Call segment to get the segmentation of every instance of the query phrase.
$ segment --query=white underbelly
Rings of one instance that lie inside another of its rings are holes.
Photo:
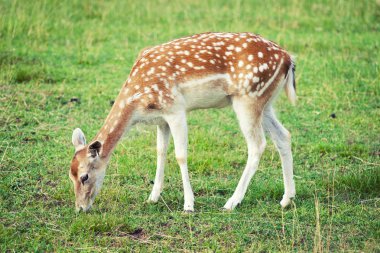
[[[224,107],[230,104],[230,98],[226,92],[229,81],[229,76],[218,74],[220,75],[215,75],[181,84],[179,86],[180,91],[184,99],[186,110],[189,111],[196,109],[215,108],[219,108]]]

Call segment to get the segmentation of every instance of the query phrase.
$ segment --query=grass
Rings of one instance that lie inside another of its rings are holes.
[[[305,0],[255,1],[200,0],[188,1],[40,1],[0,0],[0,251],[16,252],[31,251],[225,251],[232,252],[255,251],[291,252],[353,251],[380,252],[380,202],[380,80],[379,69],[380,1],[309,1]],[[282,94],[277,104],[277,111],[283,123],[292,132],[297,197],[291,208],[281,210],[279,203],[283,190],[280,162],[273,144],[269,142],[258,171],[254,177],[242,205],[231,213],[219,210],[235,189],[246,160],[246,148],[234,115],[231,109],[195,111],[189,114],[189,165],[192,185],[196,196],[196,212],[191,215],[182,214],[183,194],[179,169],[174,159],[172,142],[169,151],[164,191],[158,205],[146,204],[155,172],[155,127],[140,125],[134,128],[118,146],[109,165],[103,188],[91,213],[74,214],[74,198],[68,172],[72,153],[71,134],[74,127],[82,127],[89,140],[97,133],[131,67],[139,49],[185,35],[205,31],[252,31],[277,42],[297,56],[298,106],[292,108]]]

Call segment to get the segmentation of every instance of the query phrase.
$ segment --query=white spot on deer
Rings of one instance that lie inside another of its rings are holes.
[[[167,89],[169,89],[169,82],[165,80],[164,82],[166,90]]]
[[[241,52],[241,48],[240,47],[236,47],[235,50],[237,52]]]
[[[152,89],[156,91],[160,90],[159,89],[157,84],[153,84],[155,85],[152,85]]]
[[[240,68],[244,66],[244,62],[240,60],[238,63],[238,67],[240,67]]]
[[[257,73],[258,72],[258,68],[256,67],[253,68],[254,73]]]
[[[267,63],[265,63],[259,66],[259,71],[262,72],[267,69],[268,69],[268,67]]]
[[[187,62],[187,64],[189,67],[193,67],[194,66],[192,62]]]
[[[144,90],[145,93],[149,93],[151,90],[149,87],[145,87]]]
[[[238,77],[241,78],[243,78],[244,74],[243,73],[239,73]]]
[[[125,101],[123,100],[122,99],[119,103],[119,108],[122,109],[125,107]]]
[[[234,72],[235,70],[235,69],[232,65],[231,67],[231,72]]]
[[[278,54],[273,55],[275,56],[275,59],[278,59],[279,58]]]
[[[228,51],[224,53],[226,54],[224,55],[228,56],[234,54],[232,52]]]
[[[186,70],[186,68],[182,67],[180,70],[183,72],[187,71]]]
[[[247,70],[251,69],[251,67],[252,67],[249,63],[246,67]]]
[[[247,78],[244,82],[244,84],[243,84],[245,88],[247,88],[249,84],[249,80]]]
[[[242,46],[243,48],[247,48],[247,43],[243,43]]]
[[[128,98],[126,102],[129,104],[137,99],[141,97],[142,94],[139,92],[136,93],[132,96]]]
[[[133,71],[132,76],[135,76],[137,74],[138,70],[137,68]]]
[[[234,45],[231,45],[226,48],[228,50],[234,50]]]
[[[138,85],[136,85],[134,86],[135,90],[137,90],[141,87]]]
[[[182,63],[186,63],[188,61],[186,59],[182,59],[181,61]]]
[[[253,80],[252,78],[253,83],[258,83],[260,80],[260,78],[255,76],[254,78],[253,76]]]
[[[252,56],[254,55],[249,55],[248,58],[249,61],[252,61],[254,57]]]
[[[262,52],[258,52],[258,56],[259,58],[263,58],[263,53]]]
[[[153,67],[151,67],[149,71],[148,70],[147,75],[150,75],[154,73],[155,72],[155,68]]]

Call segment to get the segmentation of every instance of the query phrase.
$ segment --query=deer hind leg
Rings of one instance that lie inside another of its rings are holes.
[[[283,208],[290,204],[292,198],[294,198],[296,193],[294,180],[293,179],[293,160],[291,148],[291,143],[290,134],[286,128],[278,121],[276,117],[272,107],[269,106],[264,112],[264,117],[263,124],[264,128],[270,135],[274,143],[277,148],[280,155],[282,166],[284,183],[284,187],[285,191],[282,199],[280,203]]]
[[[240,180],[236,189],[231,198],[227,202],[224,207],[225,209],[230,210],[234,209],[243,199],[246,192],[251,179],[255,173],[258,167],[261,156],[265,148],[266,144],[265,136],[262,127],[261,121],[261,117],[262,112],[254,111],[258,109],[258,108],[252,100],[247,98],[239,98],[241,97],[232,99],[233,107],[239,121],[240,126],[247,143],[248,149],[248,159],[244,170]]]
[[[163,188],[164,174],[164,169],[166,161],[167,150],[170,136],[170,130],[169,125],[165,123],[165,124],[157,126],[157,167],[156,174],[152,191],[148,199],[149,202],[153,202],[153,203],[157,202],[159,198]]]
[[[165,117],[168,124],[173,137],[175,148],[175,153],[177,161],[180,167],[182,177],[184,192],[184,211],[190,212],[194,211],[194,196],[190,182],[187,163],[187,150],[188,138],[187,129],[186,112],[179,112],[179,113]]]

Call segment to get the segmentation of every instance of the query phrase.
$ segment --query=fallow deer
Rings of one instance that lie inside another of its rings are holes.
[[[194,211],[194,194],[190,183],[187,162],[188,129],[186,116],[188,111],[204,108],[220,108],[232,104],[248,147],[248,159],[241,178],[234,193],[223,207],[228,210],[234,209],[242,200],[252,177],[257,170],[260,158],[266,146],[264,130],[269,134],[277,148],[281,158],[285,191],[280,203],[282,207],[286,207],[295,195],[295,184],[293,178],[293,161],[291,147],[290,134],[277,119],[272,108],[272,103],[277,94],[284,88],[288,98],[294,104],[296,99],[295,86],[295,64],[292,56],[273,42],[251,33],[203,33],[174,40],[164,44],[145,49],[134,64],[131,71],[101,129],[90,144],[86,145],[84,134],[79,128],[75,129],[72,136],[72,141],[75,147],[75,154],[72,160],[69,175],[74,184],[76,199],[76,210],[87,211],[92,205],[95,197],[101,188],[106,168],[112,152],[123,135],[136,123],[143,122],[157,124],[157,169],[153,188],[148,200],[152,202],[158,202],[163,187],[165,162],[170,133],[173,137],[176,157],[181,171],[184,191],[184,211]]]

